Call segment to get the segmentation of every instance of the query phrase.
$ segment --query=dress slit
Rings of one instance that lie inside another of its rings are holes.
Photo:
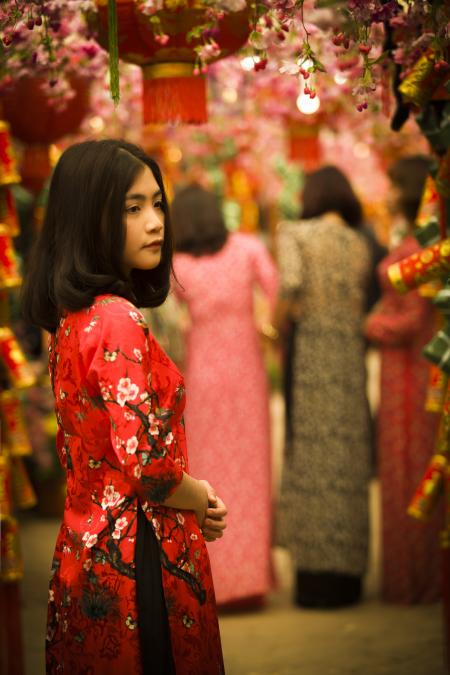
[[[151,524],[139,504],[138,508],[135,564],[139,638],[141,654],[142,670],[143,675],[175,675],[175,669],[172,654],[169,624],[163,589],[159,545]]]

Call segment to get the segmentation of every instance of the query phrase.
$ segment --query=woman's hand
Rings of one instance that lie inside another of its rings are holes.
[[[215,496],[214,501],[209,503],[206,513],[202,528],[203,535],[206,541],[211,542],[223,536],[223,533],[227,525],[226,521],[227,509],[223,501],[219,497]]]
[[[204,480],[198,480],[198,485],[199,483],[201,493],[200,497],[201,505],[194,510],[200,529],[202,529],[206,516],[207,511],[210,501],[215,500],[215,492],[208,482]]]

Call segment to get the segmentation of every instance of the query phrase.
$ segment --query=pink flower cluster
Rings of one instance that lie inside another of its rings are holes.
[[[106,63],[106,55],[95,40],[87,19],[87,13],[94,10],[96,4],[90,0],[11,0],[6,0],[0,4],[0,38],[4,46],[0,56],[0,90],[19,78],[30,76],[43,78],[43,86],[49,98],[49,102],[62,109],[74,95],[69,79],[73,75],[91,80]]]

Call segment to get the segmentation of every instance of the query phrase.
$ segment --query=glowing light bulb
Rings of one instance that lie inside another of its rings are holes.
[[[260,61],[260,57],[256,56],[248,56],[241,59],[240,64],[243,70],[248,71],[252,71],[254,68],[254,64],[259,62]]]
[[[238,95],[236,89],[232,88],[227,88],[222,91],[221,97],[222,96],[223,101],[231,104],[236,102],[238,97]]]
[[[336,84],[340,85],[344,84],[347,80],[347,77],[340,73],[336,73],[334,76],[334,80],[336,83]]]
[[[89,119],[89,125],[92,131],[97,133],[103,131],[103,130],[105,126],[104,120],[99,116],[95,116]]]
[[[312,99],[307,94],[301,93],[298,97],[296,103],[297,107],[299,111],[305,114],[314,114],[320,107],[320,100],[318,96]]]
[[[167,157],[169,161],[170,162],[175,164],[181,161],[183,155],[179,147],[175,146],[170,146],[167,151]]]
[[[299,66],[301,66],[304,70],[308,71],[314,65],[313,61],[309,59],[303,60],[300,57],[297,62]]]

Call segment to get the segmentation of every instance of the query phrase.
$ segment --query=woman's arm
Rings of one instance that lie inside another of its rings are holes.
[[[166,506],[178,509],[187,509],[195,511],[200,528],[202,527],[205,519],[210,497],[214,498],[215,494],[207,483],[206,481],[198,480],[190,476],[184,472],[181,481],[169,497],[162,503]]]
[[[412,291],[406,295],[395,298],[395,304],[389,305],[383,298],[367,318],[364,328],[365,336],[370,340],[383,346],[394,347],[408,344],[422,328],[430,318],[430,303],[428,299],[420,296],[417,291]]]

